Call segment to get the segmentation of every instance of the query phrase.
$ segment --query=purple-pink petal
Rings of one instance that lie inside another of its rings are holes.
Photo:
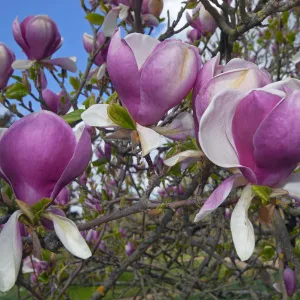
[[[52,192],[51,197],[53,199],[56,197],[63,187],[70,183],[71,181],[83,173],[87,166],[90,160],[92,155],[91,138],[90,134],[87,128],[85,127],[79,129],[81,133],[72,157],[61,176],[57,182]]]
[[[258,168],[267,169],[270,173],[273,172],[273,177],[271,182],[264,183],[272,186],[280,181],[285,179],[293,170],[300,160],[300,138],[299,131],[300,121],[299,117],[300,97],[300,91],[294,91],[283,99],[270,113],[261,124],[254,137],[254,155],[256,164]]]
[[[0,44],[0,89],[1,89],[5,88],[7,84],[9,79],[13,72],[13,70],[11,66],[12,64],[15,60],[15,55],[5,44],[1,43]]]
[[[9,128],[0,141],[0,167],[6,178],[12,187],[17,199],[24,201],[29,204],[33,204],[45,197],[50,197],[56,183],[67,166],[73,155],[76,145],[76,140],[71,128],[66,122],[56,115],[50,112],[44,111],[40,111],[29,115],[17,121]]]
[[[196,56],[192,46],[188,46],[180,41],[168,42],[162,47],[163,42],[159,45],[160,49],[155,51],[148,57],[141,70],[141,99],[138,117],[136,121],[142,125],[151,125],[157,123],[169,109],[180,103],[193,87],[196,79],[199,66],[198,56]]]
[[[195,218],[195,222],[197,222],[201,220],[220,206],[226,199],[231,191],[237,187],[246,185],[248,181],[240,174],[235,174],[228,178],[219,185],[205,202],[204,204]]]
[[[235,112],[232,122],[232,132],[235,145],[238,155],[240,164],[247,167],[251,169],[255,172],[256,166],[254,156],[254,150],[253,139],[256,132],[261,123],[275,106],[278,104],[282,97],[282,95],[262,90],[254,90],[247,95],[238,105]]]
[[[120,31],[117,31],[112,38],[109,48],[107,58],[107,68],[109,75],[120,98],[123,104],[127,107],[134,119],[137,114],[139,108],[140,98],[140,76],[135,58],[133,52],[124,40],[121,40]],[[121,64],[123,66],[120,68]]]

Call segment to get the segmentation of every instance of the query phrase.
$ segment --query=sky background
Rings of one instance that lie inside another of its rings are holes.
[[[2,42],[15,52],[17,59],[26,59],[25,55],[15,41],[12,34],[12,24],[17,15],[21,22],[26,17],[30,15],[47,14],[57,23],[61,35],[64,39],[64,42],[62,46],[52,57],[63,57],[76,56],[78,69],[83,71],[85,67],[87,59],[87,54],[83,47],[82,40],[82,36],[84,32],[91,34],[90,26],[87,20],[85,20],[85,14],[83,10],[80,6],[80,0],[53,0],[49,1],[39,0],[12,0],[10,1],[5,1],[5,4],[0,11],[0,42]],[[164,10],[161,17],[166,17],[168,8],[170,11],[171,20],[175,19],[181,6],[181,0],[164,0]],[[59,88],[55,81],[47,75],[48,83],[48,88],[52,89],[55,92],[60,92]],[[163,32],[166,27],[166,22],[158,27],[154,32],[154,35],[158,36],[159,32]],[[179,26],[184,25],[186,21],[185,15],[179,25]],[[180,37],[185,38],[185,32]],[[2,109],[0,107],[0,112],[3,112],[3,106]],[[14,74],[19,75],[17,70]]]

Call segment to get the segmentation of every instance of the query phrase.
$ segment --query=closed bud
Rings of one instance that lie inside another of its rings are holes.
[[[6,87],[9,79],[13,72],[13,70],[11,66],[12,64],[15,60],[15,55],[5,44],[1,43],[0,44],[0,89],[2,89]]]
[[[39,15],[35,16],[30,16],[26,18],[20,23],[17,17],[13,23],[13,35],[16,41],[30,60],[40,60],[48,58],[55,52],[59,49],[62,43],[62,39],[56,24],[49,16],[45,15]]]

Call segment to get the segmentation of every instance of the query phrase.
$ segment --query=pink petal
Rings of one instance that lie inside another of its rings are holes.
[[[235,174],[228,178],[219,185],[205,202],[204,204],[196,216],[194,220],[194,222],[198,222],[204,218],[209,214],[218,208],[226,199],[232,190],[236,188],[247,184],[247,180],[240,174]]]

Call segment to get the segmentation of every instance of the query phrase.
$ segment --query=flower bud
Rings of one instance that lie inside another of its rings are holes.
[[[13,72],[11,65],[15,60],[15,55],[5,44],[1,43],[0,44],[0,89],[1,89],[5,88],[7,84],[9,79]]]
[[[296,289],[296,276],[294,271],[288,267],[287,267],[284,272],[284,282],[286,287],[287,295],[291,297],[295,293]]]
[[[225,208],[225,216],[226,220],[230,220],[231,216],[231,212],[229,208]]]
[[[135,249],[134,244],[132,242],[128,242],[125,246],[125,251],[128,256],[132,255],[134,253]]]
[[[25,18],[20,24],[17,17],[13,23],[13,35],[16,41],[30,60],[41,60],[50,57],[55,52],[59,49],[62,43],[62,39],[56,24],[49,16],[45,15],[39,15],[35,16],[30,16]]]
[[[149,14],[153,15],[158,18],[160,15],[163,9],[163,4],[164,6],[163,0],[143,0],[142,9],[142,14]]]
[[[55,202],[55,204],[64,206],[65,205],[70,201],[71,192],[70,191],[67,187],[64,187],[57,196],[54,202]]]
[[[126,230],[124,228],[120,227],[119,230],[119,231],[121,238],[127,237],[126,236]]]
[[[41,105],[42,109],[48,109],[53,112],[57,114],[64,115],[68,112],[71,107],[71,102],[68,96],[62,91],[60,93],[56,94],[50,90],[46,89],[42,91],[42,95],[46,105]]]
[[[193,29],[189,31],[188,30],[187,35],[188,39],[193,43],[201,38],[201,34],[202,35],[200,30],[196,29]]]
[[[97,66],[101,66],[106,60],[109,43],[107,43],[104,47],[97,55],[94,61],[94,62]],[[86,33],[84,33],[83,38],[83,44],[86,51],[90,54],[94,53],[93,52],[93,36],[90,35]],[[100,32],[97,36],[97,40],[95,44],[94,52],[101,47],[102,47],[105,42],[105,37],[103,32]]]
[[[164,115],[169,110],[183,100],[194,86],[201,63],[198,48],[184,43],[178,40],[168,40],[161,43],[156,39],[146,35],[135,33],[127,35],[125,39],[121,39],[120,30],[114,34],[109,47],[107,59],[107,69],[114,87],[119,95],[122,104],[126,106],[135,121],[144,126],[156,124]],[[120,68],[120,65],[126,65],[126,68]]]

